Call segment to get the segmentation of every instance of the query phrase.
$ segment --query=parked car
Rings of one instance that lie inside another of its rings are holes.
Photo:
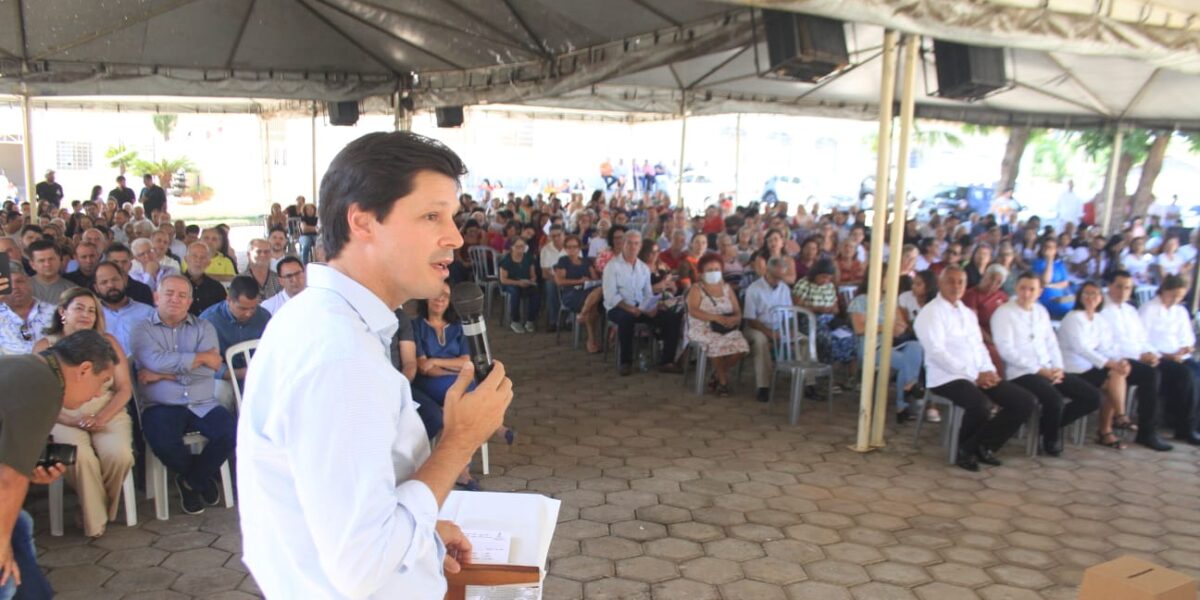
[[[791,203],[799,202],[807,197],[802,187],[800,177],[781,175],[769,177],[765,183],[761,197],[763,204],[773,204],[781,200]]]

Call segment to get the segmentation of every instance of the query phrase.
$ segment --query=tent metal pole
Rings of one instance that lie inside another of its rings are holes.
[[[868,288],[867,310],[861,371],[860,409],[856,442],[851,449],[858,452],[868,452],[872,449],[869,442],[874,396],[876,348],[873,342],[878,336],[881,292],[879,283],[881,279],[883,243],[889,185],[891,138],[895,84],[895,71],[897,56],[897,33],[892,30],[885,31],[879,110],[876,187],[868,272],[869,281],[877,283]]]
[[[735,141],[735,150],[734,197],[734,204],[741,200],[740,191],[740,175],[741,153],[740,143],[741,133],[741,127],[742,113],[736,114]]]
[[[310,127],[310,147],[311,151],[310,158],[311,177],[310,188],[311,191],[310,202],[316,205],[317,199],[317,126],[318,106],[316,101],[313,100]]]
[[[884,317],[876,382],[875,401],[870,443],[872,447],[884,447],[884,431],[886,424],[893,343],[892,331],[895,325],[904,229],[906,217],[906,186],[909,150],[914,119],[916,74],[920,36],[909,33],[904,40],[902,52],[904,59],[900,108],[900,125],[895,192],[893,198],[893,212],[890,233],[890,253],[884,285],[885,299],[882,308]]]
[[[1115,186],[1118,167],[1123,149],[1124,128],[1118,124],[1117,130],[1115,134],[1108,175],[1108,182],[1105,192],[1105,205],[1102,223],[1102,234],[1107,237],[1110,233],[1112,216],[1116,192]]]
[[[682,186],[684,173],[686,140],[687,138],[687,120],[688,114],[687,107],[686,92],[683,92],[681,100],[681,108],[682,124],[680,142],[679,160],[678,171],[676,177],[676,201],[678,209],[684,209],[684,204],[682,193]]]
[[[35,189],[33,158],[32,117],[28,94],[21,94],[20,99],[22,118],[23,163],[25,182],[24,199],[30,203],[31,213],[33,224],[37,224],[38,210],[38,204]]]

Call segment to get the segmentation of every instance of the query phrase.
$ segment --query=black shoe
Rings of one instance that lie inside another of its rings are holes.
[[[966,452],[960,450],[955,463],[958,467],[971,472],[978,472],[980,469],[976,453]]]
[[[756,394],[756,398],[758,402],[766,403],[770,401],[769,394],[769,388],[758,388]]]
[[[1040,444],[1041,448],[1041,453],[1050,457],[1060,457],[1063,451],[1063,445],[1060,440],[1049,444],[1043,440]]]
[[[896,413],[896,420],[897,424],[903,424],[912,420],[915,418],[914,414],[910,408],[905,408],[905,409]]]
[[[1175,437],[1176,440],[1193,445],[1197,445],[1200,446],[1200,437],[1194,432],[1189,431],[1181,434],[1177,434]]]
[[[981,447],[975,453],[978,462],[993,466],[1000,466],[1004,463],[995,456],[992,450]]]
[[[185,514],[192,515],[198,515],[203,513],[205,509],[204,501],[200,494],[192,489],[184,479],[182,475],[176,475],[175,480],[176,487],[181,499],[181,509]]]
[[[621,364],[619,368],[619,375],[623,377],[631,375],[633,370],[632,364]]]
[[[658,372],[666,374],[682,374],[683,372],[682,367],[672,362],[668,362],[662,364],[658,366]]]
[[[1156,451],[1163,452],[1173,450],[1173,446],[1170,444],[1162,440],[1158,435],[1151,433],[1139,434],[1135,440],[1139,444],[1147,447]]]
[[[206,485],[199,493],[203,502],[208,506],[217,506],[220,502],[220,489],[215,479],[210,479],[206,481]]]

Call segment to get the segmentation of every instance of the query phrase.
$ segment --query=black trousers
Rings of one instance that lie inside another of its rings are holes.
[[[1032,373],[1017,378],[1011,381],[1033,394],[1041,406],[1042,413],[1039,426],[1044,446],[1049,449],[1058,446],[1061,428],[1099,409],[1102,398],[1101,391],[1078,375],[1066,374],[1062,382],[1055,385],[1037,373]],[[1066,402],[1064,397],[1070,398],[1070,403]]]
[[[663,342],[662,364],[674,362],[677,347],[681,337],[683,317],[682,313],[666,310],[659,310],[653,318],[645,315],[635,316],[619,307],[615,307],[608,311],[608,319],[617,325],[617,334],[619,346],[619,359],[621,364],[632,364],[634,359],[633,352],[634,327],[636,323],[650,323],[658,329],[660,338]]]
[[[1164,405],[1170,417],[1170,423],[1177,437],[1189,437],[1196,429],[1196,393],[1197,389],[1196,376],[1200,368],[1200,364],[1191,359],[1179,363],[1165,360],[1160,361],[1158,369],[1161,374],[1161,394],[1164,400]]]
[[[930,389],[936,394],[945,397],[965,411],[960,432],[959,452],[973,452],[981,448],[995,451],[1001,448],[1019,429],[1036,407],[1037,399],[1026,390],[1010,382],[1002,382],[986,390],[980,388],[973,381],[958,379]],[[990,413],[991,402],[1001,408],[993,418]]]
[[[1163,380],[1159,370],[1143,362],[1130,359],[1131,372],[1126,379],[1127,384],[1137,386],[1138,413],[1137,418],[1139,432],[1146,435],[1153,435],[1157,432],[1158,418],[1159,391]]]

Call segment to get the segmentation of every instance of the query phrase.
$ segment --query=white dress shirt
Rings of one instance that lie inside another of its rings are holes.
[[[1037,301],[1028,310],[1018,305],[1015,298],[996,308],[991,318],[990,325],[993,341],[999,354],[1005,363],[1005,377],[1009,380],[1037,372],[1042,369],[1063,369],[1063,358],[1047,310]]]
[[[561,257],[566,255],[565,244],[563,249],[558,249],[554,247],[553,242],[548,242],[540,251],[540,267],[543,269],[553,269]]]
[[[291,299],[286,290],[280,290],[279,292],[263,301],[262,300],[261,306],[273,315],[277,313],[283,305]]]
[[[310,263],[307,268],[308,288],[271,318],[248,372],[238,428],[238,480],[244,559],[265,597],[317,599],[348,598],[441,600],[447,588],[441,565],[446,551],[435,530],[439,507],[427,484],[410,478],[431,452],[407,379],[389,363],[388,345],[399,324],[391,308],[362,285],[328,266]]]
[[[653,293],[651,283],[651,274],[646,264],[639,260],[635,260],[633,266],[622,256],[617,256],[608,262],[603,273],[603,298],[605,309],[610,310],[615,307],[623,301],[630,305],[641,307]]]
[[[1128,303],[1119,304],[1106,297],[1104,306],[1100,313],[1108,327],[1111,342],[1106,348],[1105,354],[1111,359],[1126,359],[1139,360],[1142,355],[1146,353],[1158,354],[1155,348],[1149,341],[1146,330],[1139,316],[1137,309]]]
[[[780,314],[774,311],[775,307],[793,305],[790,289],[782,280],[773,288],[769,285],[765,278],[760,278],[750,285],[745,292],[743,315],[744,319],[752,319],[760,322],[773,330],[780,330]]]
[[[1057,335],[1062,353],[1064,369],[1067,373],[1083,373],[1094,368],[1102,368],[1111,358],[1106,351],[1112,344],[1111,335],[1107,321],[1099,312],[1089,319],[1085,310],[1072,310],[1062,319]]]
[[[1164,253],[1158,255],[1154,262],[1159,266],[1162,275],[1179,275],[1185,262],[1184,257],[1177,252],[1172,256],[1168,256]]]
[[[1159,353],[1174,353],[1185,347],[1195,347],[1196,337],[1186,310],[1178,303],[1168,308],[1163,305],[1160,297],[1156,296],[1141,306],[1138,312],[1151,343]],[[1191,356],[1190,351],[1184,358]]]
[[[939,295],[926,304],[919,313],[914,324],[914,330],[925,352],[926,380],[928,388],[934,388],[958,379],[965,379],[974,383],[980,373],[997,371],[983,342],[976,314],[961,302],[952,304]]]

